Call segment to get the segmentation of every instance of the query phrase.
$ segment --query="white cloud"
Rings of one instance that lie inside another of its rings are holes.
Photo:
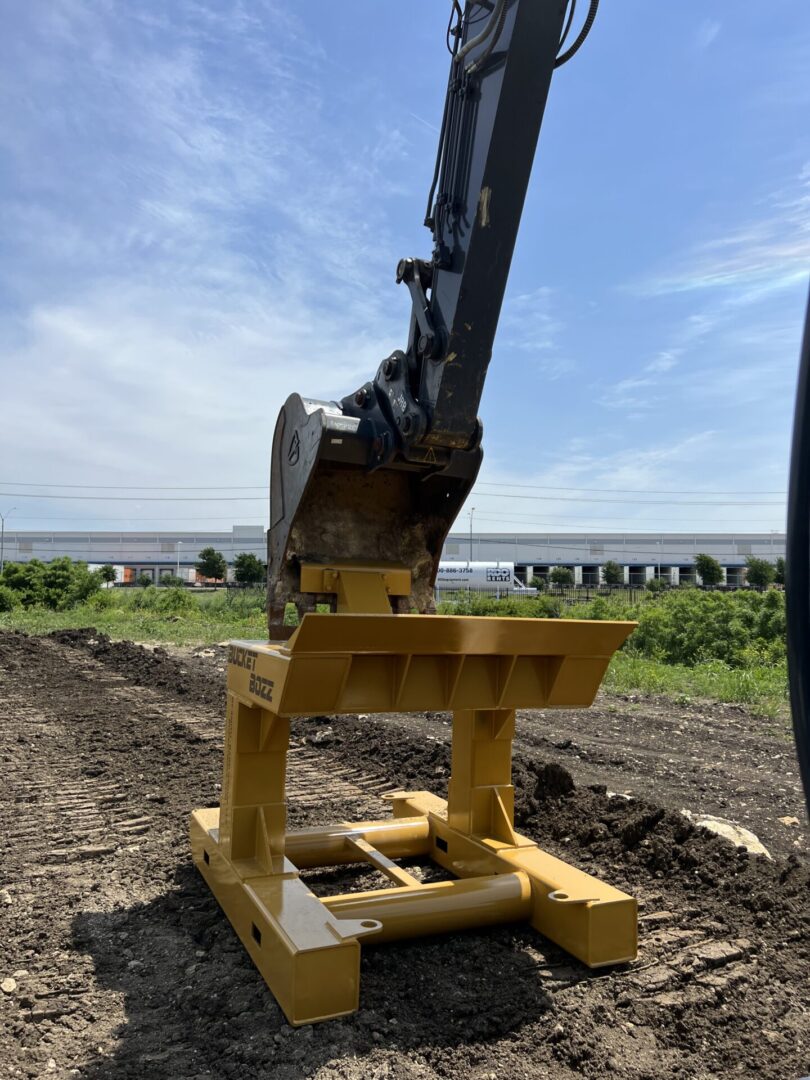
[[[652,532],[763,531],[784,529],[784,500],[779,496],[718,496],[713,493],[731,488],[728,479],[741,459],[746,461],[745,483],[751,490],[783,492],[785,485],[786,441],[759,438],[708,428],[690,433],[608,452],[603,432],[594,432],[591,437],[573,436],[565,444],[544,454],[544,465],[522,462],[519,472],[509,460],[486,459],[478,482],[458,520],[461,524],[470,504],[475,506],[475,523],[482,531],[547,532],[647,531]]]
[[[670,370],[678,364],[678,355],[683,350],[667,350],[660,353],[644,367],[644,371],[655,374],[664,373]]]
[[[729,302],[739,306],[753,303],[807,280],[810,257],[810,172],[806,166],[787,187],[772,192],[764,202],[762,213],[722,235],[710,238],[697,248],[675,260],[671,269],[636,285],[634,291],[643,296],[656,296],[713,290],[727,292]]]
[[[19,45],[26,58],[21,110],[5,117],[0,139],[15,165],[11,191],[1,213],[15,268],[14,303],[0,312],[0,362],[6,411],[0,434],[0,453],[21,481],[177,483],[261,483],[268,473],[271,436],[279,408],[290,391],[332,398],[351,392],[407,333],[407,300],[393,288],[378,288],[392,277],[387,227],[376,195],[394,190],[392,163],[408,157],[408,141],[395,127],[348,135],[329,128],[311,65],[324,62],[316,44],[303,42],[294,16],[276,4],[126,8],[64,0],[33,11]],[[267,514],[259,503],[238,507],[260,522]],[[62,513],[66,504],[44,504],[35,514]],[[7,70],[5,81],[23,76]]]
[[[559,342],[566,327],[558,313],[560,299],[553,289],[547,286],[541,286],[531,290],[506,299],[499,324],[497,350],[508,356],[510,352],[518,352],[531,359],[535,372],[552,381],[572,373],[577,365],[561,350]]]
[[[695,36],[695,45],[698,50],[705,50],[714,42],[721,30],[721,24],[718,20],[704,19],[699,26]]]

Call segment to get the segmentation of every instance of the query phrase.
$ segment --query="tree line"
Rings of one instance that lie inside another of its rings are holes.
[[[765,588],[775,584],[784,586],[785,582],[785,558],[779,557],[772,563],[766,559],[750,555],[746,559],[745,581],[751,586]],[[721,584],[723,580],[723,569],[719,561],[710,555],[703,553],[695,555],[694,564],[703,584],[712,587]],[[609,560],[602,565],[602,580],[605,585],[616,586],[624,584],[624,569],[617,561]],[[548,580],[553,584],[559,586],[574,586],[574,571],[568,566],[555,566],[549,573]],[[542,578],[533,578],[529,584],[539,588],[545,587],[546,581]]]

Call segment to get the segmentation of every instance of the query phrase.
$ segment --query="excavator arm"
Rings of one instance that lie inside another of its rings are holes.
[[[337,403],[291,395],[279,414],[273,441],[268,546],[270,639],[284,639],[291,631],[283,625],[286,605],[293,602],[300,614],[320,603],[334,604],[334,594],[301,590],[301,566],[345,563],[409,568],[410,591],[390,598],[395,612],[433,610],[433,587],[443,543],[476,478],[482,459],[479,407],[553,70],[579,48],[593,21],[598,1],[593,0],[581,33],[565,54],[559,54],[572,20],[576,0],[468,0],[463,7],[455,0],[448,34],[451,62],[437,157],[425,222],[434,237],[431,258],[402,258],[395,277],[411,294],[411,316],[406,348],[393,351],[381,363],[374,378]]]

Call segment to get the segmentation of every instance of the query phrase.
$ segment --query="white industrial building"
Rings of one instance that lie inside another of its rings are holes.
[[[699,552],[713,556],[723,567],[728,584],[741,584],[746,557],[752,555],[773,561],[785,555],[785,533],[590,533],[474,533],[452,532],[444,546],[444,560],[505,561],[514,563],[517,577],[526,582],[536,576],[545,576],[554,566],[570,566],[577,584],[598,585],[601,565],[611,560],[623,567],[627,584],[640,585],[657,576],[672,584],[695,580],[694,559]],[[5,530],[3,557],[6,562],[36,559],[46,562],[63,555],[90,563],[109,563],[130,568],[138,575],[144,573],[155,577],[194,565],[202,548],[211,546],[223,553],[229,564],[243,551],[266,559],[266,536],[264,527],[234,525],[229,532],[36,532]]]

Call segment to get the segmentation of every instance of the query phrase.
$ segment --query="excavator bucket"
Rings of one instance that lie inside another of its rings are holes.
[[[294,604],[299,616],[321,604],[335,605],[335,594],[301,591],[301,565],[333,564],[336,559],[349,565],[407,567],[412,573],[409,593],[390,597],[394,613],[429,613],[434,610],[433,587],[444,540],[476,478],[482,455],[480,450],[452,452],[431,470],[400,462],[395,466],[369,467],[375,456],[374,433],[365,430],[366,421],[345,414],[337,403],[316,401],[292,395],[281,410],[274,433],[270,497],[271,519],[268,537],[268,619],[270,640],[285,640],[293,630],[284,620],[287,604]]]

